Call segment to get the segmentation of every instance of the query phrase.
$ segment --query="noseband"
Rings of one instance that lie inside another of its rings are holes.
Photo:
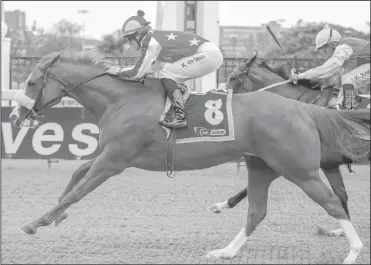
[[[233,93],[237,93],[242,85],[243,87],[246,91],[247,92],[251,92],[247,90],[246,89],[243,85],[243,83],[245,79],[249,73],[251,67],[248,67],[247,71],[244,71],[244,70],[239,67],[241,66],[237,66],[237,69],[241,71],[242,72],[237,75],[237,76],[241,76],[242,74],[242,78],[237,79],[237,83],[236,81],[234,88],[232,89],[233,91]]]

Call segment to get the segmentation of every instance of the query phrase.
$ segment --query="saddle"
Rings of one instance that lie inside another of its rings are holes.
[[[234,140],[234,130],[232,114],[232,90],[225,91],[224,89],[215,89],[202,93],[190,91],[185,84],[178,84],[184,101],[184,108],[188,116],[188,126],[185,128],[169,128],[161,126],[165,131],[167,143],[166,166],[168,177],[175,176],[174,170],[175,166],[175,149],[177,144],[181,144],[188,143],[208,141],[210,142]],[[165,107],[163,113],[159,116],[158,121],[170,120],[177,114],[169,98],[166,98]]]

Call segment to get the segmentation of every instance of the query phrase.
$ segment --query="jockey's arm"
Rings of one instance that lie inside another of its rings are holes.
[[[121,68],[118,73],[119,76],[125,77],[129,79],[139,79],[143,77],[151,67],[152,62],[155,61],[159,54],[161,50],[161,46],[160,45],[155,39],[151,38],[150,39],[148,43],[148,40],[144,40],[142,45],[143,45],[141,49],[141,54],[134,67],[130,69],[126,68]]]
[[[342,44],[337,47],[336,48],[331,58],[330,58],[322,65],[315,68],[310,69],[305,72],[299,74],[299,79],[307,79],[311,80],[318,79],[324,79],[330,77],[336,73],[341,67],[347,59],[349,59],[353,52],[353,50],[350,46],[346,44]]]

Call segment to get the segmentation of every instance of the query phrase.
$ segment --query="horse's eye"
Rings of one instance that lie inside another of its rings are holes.
[[[35,84],[35,82],[33,81],[28,81],[27,85],[30,86],[34,86]]]

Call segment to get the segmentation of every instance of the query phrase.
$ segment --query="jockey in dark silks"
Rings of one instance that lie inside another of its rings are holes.
[[[163,121],[161,125],[172,128],[181,128],[187,126],[187,121],[184,110],[184,104],[181,92],[177,84],[185,81],[204,76],[217,70],[221,65],[223,61],[223,56],[217,45],[195,34],[186,32],[154,30],[149,27],[149,23],[144,18],[144,12],[139,10],[137,16],[130,17],[124,24],[122,28],[123,37],[127,38],[129,45],[134,45],[136,49],[141,51],[141,55],[133,68],[122,68],[115,66],[110,68],[108,72],[113,75],[119,75],[131,79],[141,79],[148,72],[154,72],[158,73],[162,84],[166,90],[176,112],[175,118],[171,122]]]
[[[342,86],[339,92],[338,99],[336,104],[338,109],[340,105],[348,109],[351,109],[355,107],[355,91],[356,89],[365,85],[370,84],[370,41],[349,37],[342,38],[338,31],[330,28],[326,25],[324,29],[319,32],[316,38],[316,46],[315,50],[322,50],[329,59],[322,65],[299,74],[292,73],[290,80],[295,81],[299,79],[322,79],[330,77],[338,72],[343,66],[345,71],[341,78]]]

